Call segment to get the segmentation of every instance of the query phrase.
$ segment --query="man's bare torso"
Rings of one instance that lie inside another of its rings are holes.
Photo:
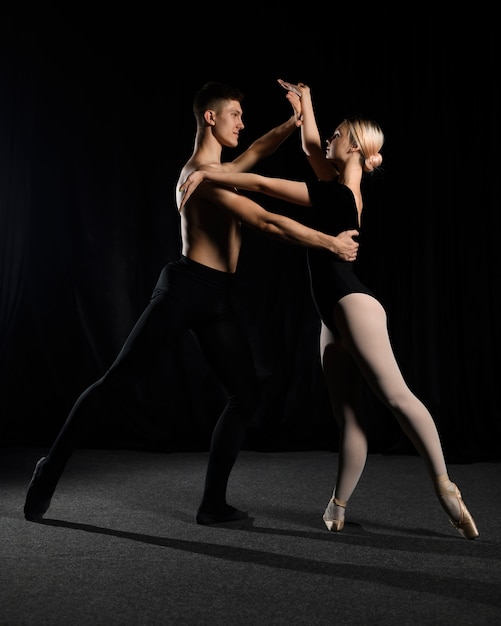
[[[236,271],[241,245],[241,226],[239,221],[221,206],[220,201],[216,202],[214,197],[216,192],[212,184],[203,184],[197,191],[182,210],[181,215],[182,254],[188,258],[214,269],[232,273]],[[193,170],[205,167],[214,167],[222,170],[221,165],[216,163],[204,164],[191,159],[186,164],[181,171],[176,188],[178,207],[181,194],[179,187]]]

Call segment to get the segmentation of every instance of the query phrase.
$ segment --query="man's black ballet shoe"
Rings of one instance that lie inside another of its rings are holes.
[[[24,516],[27,521],[40,521],[48,509],[50,505],[55,486],[49,484],[46,477],[44,477],[44,468],[46,461],[46,457],[42,457],[36,464],[27,492],[24,508]]]
[[[210,525],[214,524],[225,523],[247,519],[248,517],[248,512],[237,509],[237,508],[226,505],[225,507],[218,510],[206,511],[199,509],[196,515],[196,523],[200,525]]]

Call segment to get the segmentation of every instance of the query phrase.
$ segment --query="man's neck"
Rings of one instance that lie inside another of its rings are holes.
[[[195,143],[194,150],[190,159],[197,162],[210,163],[220,163],[222,155],[222,145],[215,139],[213,135],[209,133],[206,133],[202,136],[196,138]]]

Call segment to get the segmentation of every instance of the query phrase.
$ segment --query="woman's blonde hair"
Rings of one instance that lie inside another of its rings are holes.
[[[380,126],[374,121],[358,117],[346,118],[344,121],[348,129],[350,142],[354,144],[359,148],[361,161],[364,172],[372,172],[379,167],[382,163],[383,158],[380,151],[384,143],[384,135]]]

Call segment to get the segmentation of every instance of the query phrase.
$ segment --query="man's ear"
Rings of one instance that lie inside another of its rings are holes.
[[[212,110],[206,110],[204,114],[204,119],[207,125],[212,126],[215,124],[215,112]]]

